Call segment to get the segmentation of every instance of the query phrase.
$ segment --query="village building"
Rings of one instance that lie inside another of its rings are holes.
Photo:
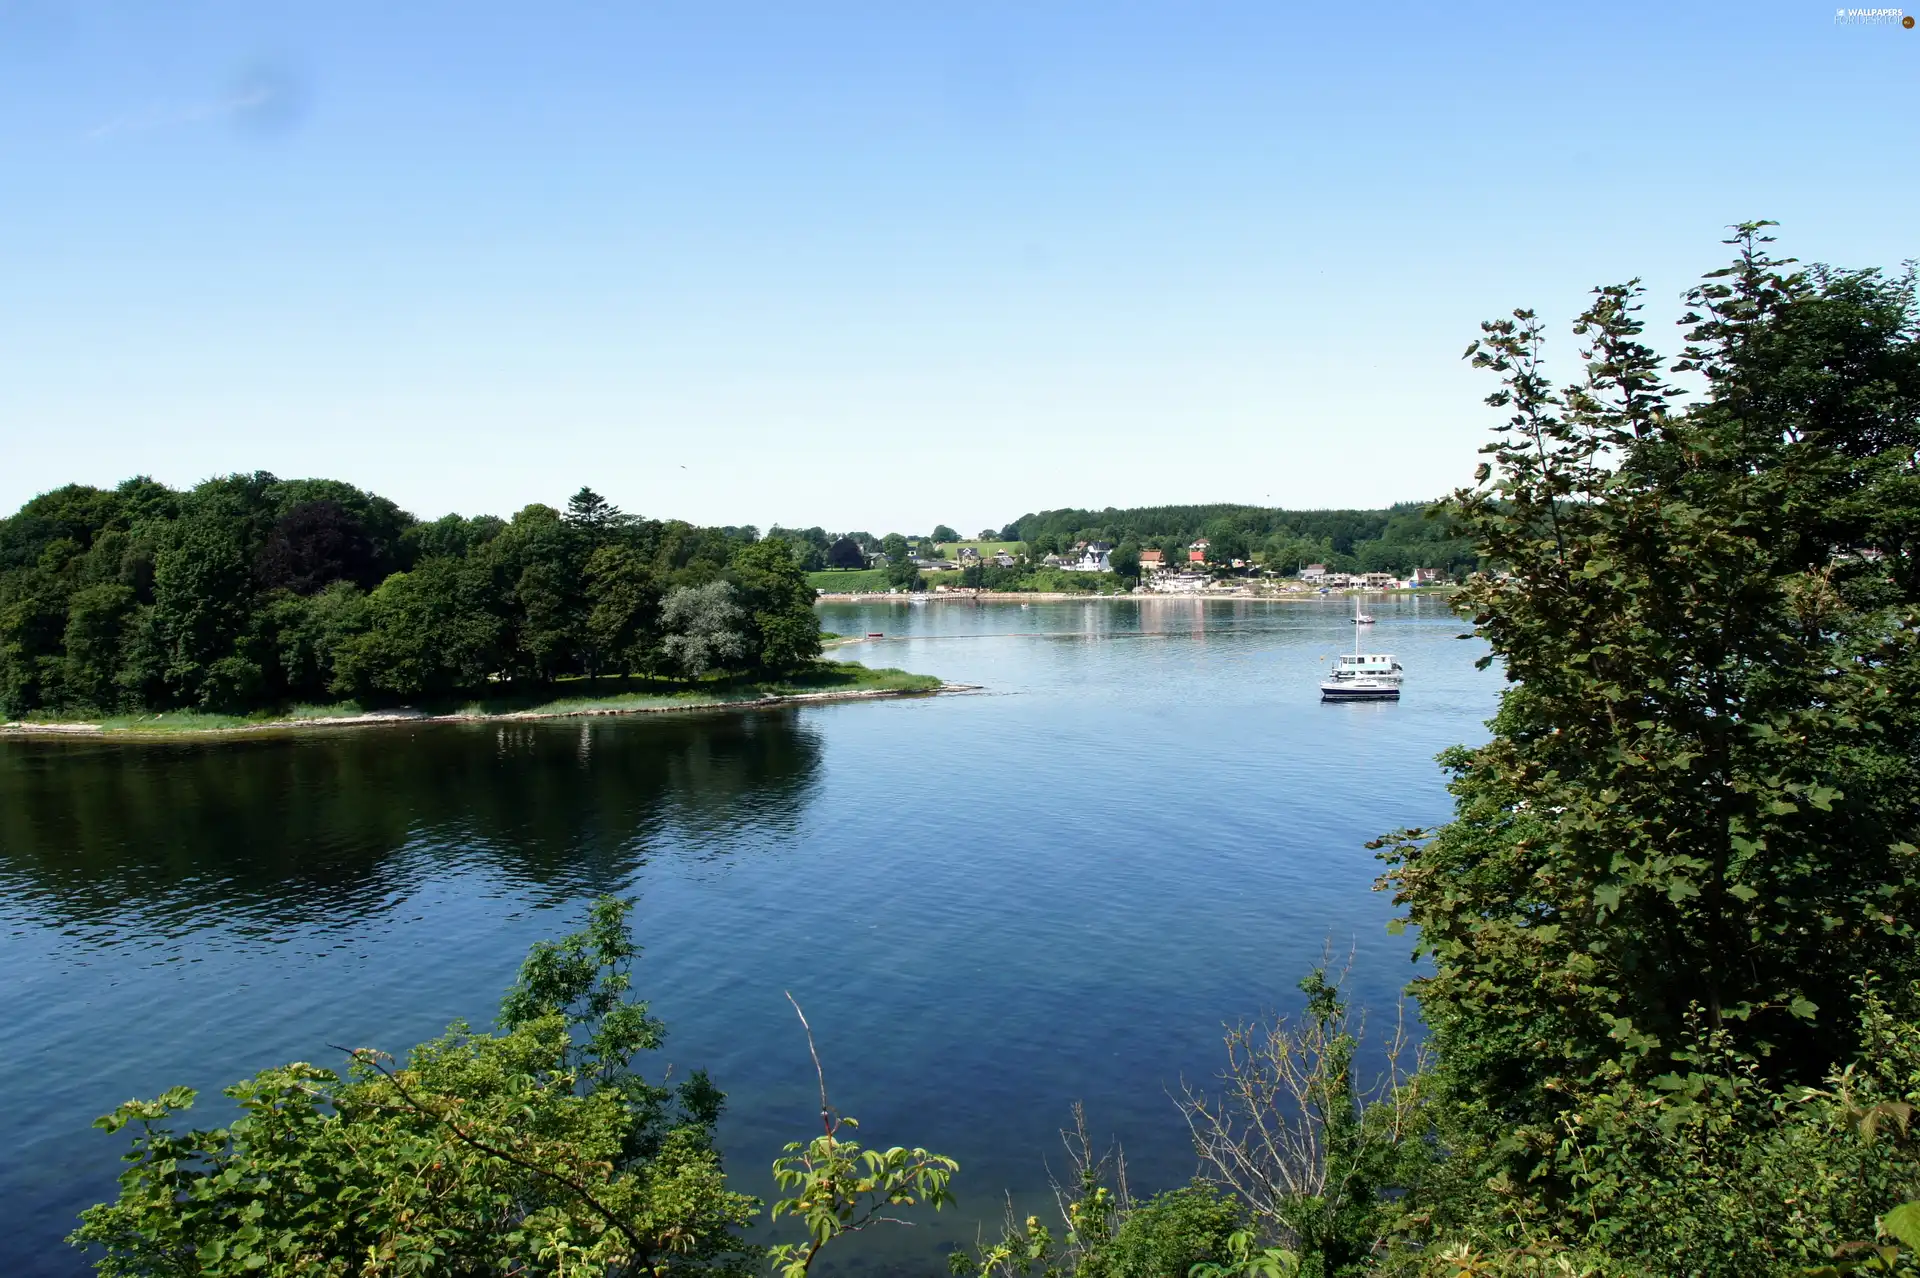
[[[1193,564],[1204,564],[1207,557],[1206,553],[1210,545],[1210,541],[1204,537],[1190,544],[1188,551],[1188,563]]]
[[[1099,541],[1077,543],[1078,557],[1064,562],[1061,566],[1069,571],[1092,572],[1114,572],[1110,561],[1111,543]]]
[[[1145,549],[1140,552],[1139,560],[1142,577],[1150,577],[1165,571],[1166,565],[1164,552],[1158,549]]]

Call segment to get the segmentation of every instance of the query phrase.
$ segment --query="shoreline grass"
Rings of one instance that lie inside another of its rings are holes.
[[[15,735],[70,733],[92,736],[185,736],[358,725],[548,718],[727,709],[808,701],[933,694],[949,688],[940,678],[889,668],[871,668],[852,662],[817,662],[812,668],[782,677],[762,680],[714,679],[693,681],[645,677],[572,678],[541,686],[479,697],[469,695],[403,705],[369,706],[353,701],[271,708],[238,715],[188,710],[92,717],[44,716],[6,724],[0,730]]]

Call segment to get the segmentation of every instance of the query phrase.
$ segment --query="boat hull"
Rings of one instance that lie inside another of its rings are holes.
[[[1396,687],[1373,687],[1369,688],[1335,687],[1323,685],[1321,691],[1322,701],[1397,701],[1400,697],[1400,689]]]

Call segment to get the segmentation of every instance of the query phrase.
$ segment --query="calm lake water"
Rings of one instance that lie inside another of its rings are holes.
[[[1321,705],[1315,686],[1327,656],[1351,646],[1348,604],[1157,600],[1071,604],[826,606],[828,629],[888,636],[839,654],[984,686],[979,694],[741,714],[353,730],[186,746],[0,740],[0,1225],[0,1274],[81,1274],[85,1261],[60,1243],[81,1206],[111,1195],[123,1143],[87,1126],[121,1100],[184,1083],[202,1089],[201,1118],[218,1120],[224,1083],[288,1059],[335,1063],[328,1042],[403,1048],[458,1018],[487,1023],[529,942],[571,929],[594,893],[627,895],[645,951],[635,981],[670,1027],[663,1062],[708,1067],[731,1098],[721,1136],[741,1187],[767,1194],[766,1166],[782,1141],[811,1136],[817,1104],[805,1042],[781,991],[792,990],[815,1026],[835,1102],[876,1144],[922,1144],[960,1159],[960,1211],[923,1228],[851,1241],[842,1268],[941,1273],[943,1253],[1042,1188],[1076,1099],[1100,1135],[1122,1141],[1136,1192],[1183,1182],[1194,1164],[1167,1089],[1217,1070],[1220,1022],[1299,1003],[1294,984],[1329,945],[1352,960],[1355,998],[1388,1013],[1411,969],[1364,841],[1389,829],[1443,820],[1449,805],[1433,755],[1451,743],[1482,740],[1501,680],[1472,666],[1484,650],[1436,600],[1380,602],[1368,649],[1396,652],[1409,678],[1401,703]]]

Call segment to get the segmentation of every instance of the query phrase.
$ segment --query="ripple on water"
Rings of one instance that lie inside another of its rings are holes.
[[[731,1098],[722,1136],[736,1176],[761,1194],[771,1153],[806,1127],[813,1076],[783,989],[802,999],[818,1033],[837,1101],[877,1140],[923,1143],[961,1158],[961,1213],[936,1227],[869,1243],[872,1268],[925,1263],[999,1218],[1003,1188],[1036,1205],[1068,1106],[1083,1099],[1098,1130],[1123,1138],[1137,1188],[1182,1180],[1192,1168],[1166,1086],[1213,1071],[1219,1022],[1294,1002],[1293,982],[1331,944],[1369,1004],[1390,1004],[1409,973],[1405,938],[1389,938],[1368,837],[1444,817],[1448,802],[1432,756],[1451,743],[1482,738],[1499,678],[1472,670],[1482,645],[1454,642],[1460,623],[1431,601],[1383,603],[1369,646],[1397,652],[1410,679],[1399,705],[1320,705],[1314,690],[1326,657],[1353,642],[1342,605],[1153,600],[1030,606],[831,606],[828,629],[890,636],[839,653],[983,686],[987,695],[819,706],[773,713],[347,731],[213,745],[0,741],[0,1002],[11,1050],[0,1057],[0,1144],[1,1273],[76,1274],[85,1266],[58,1244],[78,1208],[112,1192],[118,1146],[86,1125],[122,1099],[186,1082],[210,1094],[242,1074],[291,1059],[325,1059],[329,1041],[405,1046],[462,1017],[485,1023],[529,942],[567,929],[596,892],[630,895],[645,952],[636,981],[671,1027],[666,1059],[710,1067]]]

